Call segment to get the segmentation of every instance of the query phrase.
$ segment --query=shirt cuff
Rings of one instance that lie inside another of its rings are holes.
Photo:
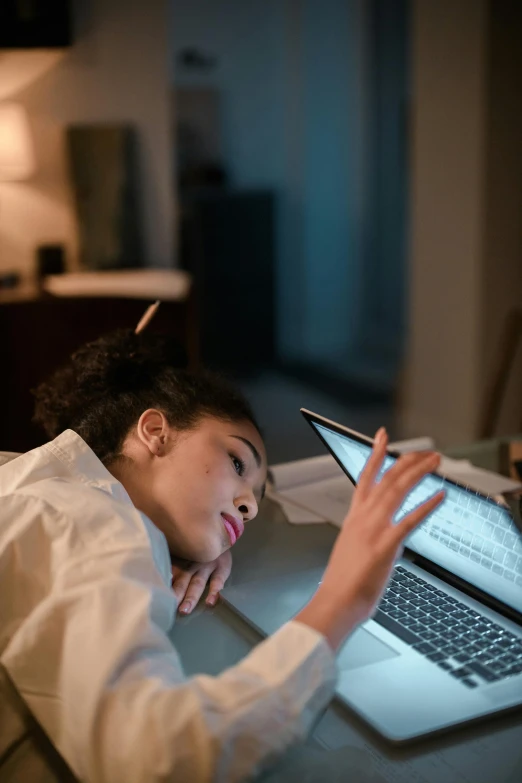
[[[288,741],[296,740],[305,738],[322,710],[327,706],[333,696],[337,678],[337,664],[333,653],[325,637],[314,629],[297,621],[292,620],[258,645],[240,665],[270,681],[275,693],[279,694],[279,699],[287,716]]]
[[[301,641],[308,640],[308,644],[312,644],[318,648],[318,653],[323,660],[325,669],[331,669],[332,675],[335,681],[337,674],[337,662],[336,657],[332,649],[325,636],[317,630],[307,625],[296,620],[291,620],[282,627],[279,632],[286,628],[292,627],[292,633],[299,632]]]

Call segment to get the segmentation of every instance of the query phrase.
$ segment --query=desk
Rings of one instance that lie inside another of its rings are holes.
[[[334,700],[321,718],[306,745],[292,750],[274,767],[259,778],[264,783],[338,783],[448,783],[522,783],[522,711],[498,717],[401,748],[390,746],[345,707]],[[288,523],[279,508],[265,499],[258,518],[234,548],[234,567],[229,583],[237,584],[325,564],[337,533],[334,527],[326,524],[295,526]],[[191,616],[177,619],[171,636],[188,674],[204,673],[215,675],[242,659],[261,637],[223,603],[210,610],[201,603]]]

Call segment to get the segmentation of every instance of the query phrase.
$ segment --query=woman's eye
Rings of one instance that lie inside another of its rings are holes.
[[[244,467],[244,462],[240,459],[234,456],[231,457],[234,467],[234,468],[238,474],[238,475],[242,476],[243,475],[245,466]]]

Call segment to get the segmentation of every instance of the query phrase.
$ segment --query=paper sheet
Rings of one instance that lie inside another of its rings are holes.
[[[474,466],[467,460],[454,460],[447,457],[443,457],[438,472],[463,484],[488,495],[492,496],[515,492],[522,489],[522,484],[512,479],[493,472],[478,468]]]
[[[286,489],[282,492],[267,491],[267,495],[280,504],[290,522],[297,524],[305,524],[329,521],[341,526],[348,509],[354,490],[353,486],[344,473],[340,476],[326,479]]]
[[[326,521],[324,517],[317,514],[310,510],[284,499],[283,496],[279,495],[268,490],[266,496],[274,500],[279,504],[285,515],[288,521],[294,524],[313,524],[322,523]]]
[[[321,456],[298,460],[271,466],[270,470],[273,480],[274,485],[278,492],[283,492],[288,489],[335,477],[346,476],[332,456],[329,453]]]

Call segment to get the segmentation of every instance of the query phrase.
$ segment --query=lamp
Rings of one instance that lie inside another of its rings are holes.
[[[35,167],[34,153],[27,115],[24,108],[18,103],[0,103],[0,181],[10,182],[24,180],[31,176]],[[10,287],[18,282],[18,275],[11,273],[0,282],[0,287]]]
[[[26,111],[21,105],[13,103],[0,103],[0,181],[18,181],[26,179],[33,173],[35,166],[34,153]]]

